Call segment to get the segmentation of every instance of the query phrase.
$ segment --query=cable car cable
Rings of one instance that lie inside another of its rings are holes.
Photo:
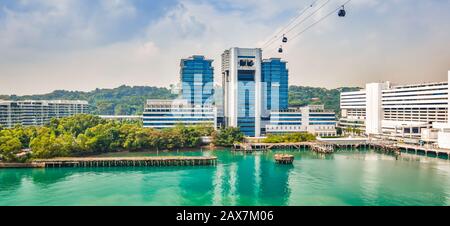
[[[280,35],[281,34],[286,32],[282,32],[287,29],[298,19],[309,9],[310,9],[320,0],[314,0],[312,3],[307,6],[302,10],[301,10],[299,14],[294,17],[291,21],[280,30],[277,32],[276,32],[275,36],[270,39],[263,44],[265,45],[262,45],[262,48],[266,47],[269,42],[273,41],[273,39],[278,39]]]
[[[292,40],[298,37],[314,26],[316,25],[330,16],[334,14],[339,11],[342,7],[349,3],[352,0],[348,0],[348,1],[344,3],[344,4],[323,17],[309,26],[305,28],[305,29],[291,37],[291,41]]]
[[[317,9],[312,13],[310,14],[286,32],[284,33],[287,34],[304,22],[315,14],[321,9],[327,5],[331,0],[328,0]],[[263,49],[270,47],[276,40],[275,38],[274,40],[273,40],[264,48]]]
[[[343,8],[343,6],[347,5],[348,3],[352,1],[353,0],[347,0],[345,3],[340,6],[323,17],[321,18],[317,21],[307,27],[303,30],[296,34],[290,38],[291,41],[300,36],[313,27],[324,20],[330,16],[334,14]],[[272,50],[277,50],[277,48],[276,48]],[[278,52],[280,52],[279,50]]]

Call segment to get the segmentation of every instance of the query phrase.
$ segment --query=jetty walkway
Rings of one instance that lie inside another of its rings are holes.
[[[295,150],[308,149],[318,153],[329,154],[333,153],[338,146],[342,146],[323,142],[300,142],[298,143],[240,143],[234,144],[233,149],[235,151],[242,151],[246,152],[263,151],[280,149],[289,150]],[[359,147],[359,145],[351,145]]]
[[[114,157],[82,158],[65,158],[43,159],[34,160],[33,164],[39,165],[46,168],[65,167],[152,167],[175,166],[200,166],[217,165],[217,157],[196,157],[174,156],[172,157]]]
[[[429,148],[422,146],[395,143],[395,142],[376,140],[362,140],[358,142],[351,142],[347,143],[343,142],[329,142],[323,141],[311,142],[289,143],[240,143],[234,144],[233,149],[235,151],[242,151],[247,152],[262,151],[282,149],[283,150],[299,150],[306,149],[323,154],[331,154],[338,150],[346,149],[344,150],[352,149],[369,148],[388,154],[400,155],[402,153],[409,153],[433,157],[437,157],[450,160],[450,150],[435,148]]]
[[[405,144],[397,144],[396,146],[399,148],[401,152],[410,153],[408,154],[422,155],[436,157],[445,158],[450,160],[450,150],[447,149],[433,148],[425,146],[421,146]]]

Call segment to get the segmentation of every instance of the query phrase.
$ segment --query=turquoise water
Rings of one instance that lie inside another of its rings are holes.
[[[174,155],[213,155],[218,157],[219,161],[218,165],[209,167],[131,168],[87,168],[29,169],[0,169],[0,205],[217,205],[432,205],[450,205],[450,161],[425,157],[405,155],[397,159],[393,156],[385,155],[369,151],[359,151],[339,152],[325,157],[308,151],[287,152],[295,155],[296,159],[293,166],[275,165],[273,159],[274,152],[248,154],[231,152],[221,151],[170,153]],[[156,153],[131,153],[127,155],[157,155]],[[169,155],[165,152],[158,155]]]

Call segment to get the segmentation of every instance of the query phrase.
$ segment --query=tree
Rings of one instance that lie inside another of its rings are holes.
[[[58,100],[62,99],[73,100],[87,100],[90,104],[89,109],[90,113],[98,115],[111,115],[113,114],[128,115],[142,114],[144,107],[143,103],[148,99],[174,99],[178,96],[171,93],[170,89],[164,88],[141,86],[136,86],[132,87],[128,86],[121,86],[113,89],[98,89],[88,92],[72,91],[58,90],[48,94],[41,95],[19,96],[4,96],[0,99],[19,100],[33,99],[38,100]]]
[[[56,100],[60,99],[77,100],[86,100],[90,102],[89,110],[91,114],[102,115],[111,115],[113,114],[128,115],[142,114],[144,107],[143,103],[148,99],[175,99],[178,95],[172,94],[170,89],[164,88],[140,86],[121,86],[113,89],[97,89],[90,92],[70,91],[58,90],[51,93],[42,95],[20,96],[10,95],[12,96],[1,96],[0,99],[15,100],[35,99],[36,100]],[[362,89],[355,87],[346,87],[335,89],[329,89],[313,87],[295,86],[289,86],[289,104],[292,106],[302,106],[312,104],[324,104],[327,109],[333,109],[338,115],[340,108],[339,104],[340,96],[340,92],[354,91]]]
[[[64,134],[60,136],[57,136],[54,131],[46,127],[44,127],[38,130],[38,136],[31,141],[30,146],[32,150],[32,158],[46,158],[61,157],[65,157],[70,156],[73,150],[76,143],[71,134]]]
[[[213,126],[210,124],[198,124],[200,125],[196,125],[192,127],[199,132],[201,136],[211,136],[215,130]]]
[[[15,137],[11,130],[4,130],[0,131],[0,156],[3,160],[8,162],[12,162],[17,160],[16,154],[17,154],[21,151],[22,147],[22,143],[21,143],[19,138]]]
[[[343,129],[340,127],[336,127],[336,132],[338,136],[342,136],[343,134]]]
[[[15,127],[9,130],[12,134],[14,138],[15,137],[19,139],[22,144],[22,148],[28,148],[29,146],[30,141],[35,137],[36,137],[37,132],[36,131],[36,127],[24,127],[20,125],[16,125]]]
[[[326,109],[330,109],[334,111],[339,115],[340,113],[340,92],[355,91],[359,90],[362,88],[352,87],[344,87],[336,89],[328,89],[315,87],[293,86],[289,86],[289,105],[298,107],[303,106],[315,104],[323,104]]]
[[[213,133],[213,144],[217,146],[229,147],[230,146],[237,142],[242,142],[244,139],[244,134],[239,130],[241,129],[237,128],[230,127],[228,128],[222,129]]]
[[[118,129],[114,127],[114,123],[110,123],[106,124],[100,124],[94,127],[90,128],[86,130],[85,135],[87,139],[85,143],[87,150],[94,152],[106,152],[115,151],[121,147],[120,142],[120,138]]]
[[[13,157],[22,149],[30,148],[32,153],[31,158],[46,158],[61,157],[83,155],[98,152],[112,152],[124,149],[132,151],[139,151],[153,148],[160,149],[166,149],[191,148],[201,146],[201,137],[213,134],[214,128],[210,125],[188,126],[181,125],[163,130],[157,130],[149,128],[143,128],[142,123],[131,121],[107,121],[95,116],[81,114],[60,119],[52,119],[47,125],[38,127],[27,127],[17,126],[11,129],[4,129],[0,131],[2,150],[0,154],[11,161],[14,161]],[[237,138],[235,134],[228,132],[230,137],[232,144],[235,139],[242,139],[243,135]]]
[[[106,121],[97,116],[90,115],[84,114],[79,114],[73,116],[60,119],[52,119],[51,125],[55,125],[57,126],[53,129],[57,129],[58,133],[63,133],[67,132],[74,135],[76,137],[80,134],[85,132],[88,128],[91,128],[97,126],[97,125],[106,123]]]
[[[121,139],[123,139],[122,143],[122,147],[127,150],[134,151],[140,150],[147,149],[151,148],[151,138],[147,128],[143,128],[137,124],[123,124],[120,128],[120,133]]]
[[[300,132],[300,133],[277,134],[269,134],[266,139],[264,139],[265,144],[266,143],[294,143],[312,141],[316,140],[316,137],[312,134],[304,132]]]

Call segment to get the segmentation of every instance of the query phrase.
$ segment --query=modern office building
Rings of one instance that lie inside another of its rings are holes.
[[[44,100],[8,101],[0,100],[0,125],[6,128],[10,128],[16,125],[31,126],[40,126],[49,123],[51,118],[61,118],[78,114],[88,113],[88,102],[76,100],[77,101],[65,100]]]
[[[403,139],[408,138],[417,140],[421,138],[422,130],[432,128],[433,123],[447,123],[448,118],[449,100],[449,91],[448,82],[441,82],[405,85],[392,85],[388,82],[383,83],[371,83],[366,85],[366,89],[356,92],[346,92],[341,94],[341,101],[342,117],[340,120],[340,126],[344,127],[350,127],[358,125],[365,129],[365,134],[370,135],[380,135],[388,137],[392,139]]]
[[[211,105],[205,105],[201,106],[192,104],[185,100],[147,100],[143,115],[143,123],[144,127],[149,128],[161,129],[174,127],[180,124],[189,126],[196,125],[210,125],[216,127],[216,123],[217,113],[216,108]]]
[[[214,94],[214,69],[212,65],[213,60],[207,59],[203,56],[195,55],[186,59],[182,59],[180,65],[181,98],[188,101],[188,104],[195,105],[209,105],[213,104]]]
[[[262,60],[262,49],[236,48],[232,48],[222,53],[222,79],[224,110],[224,124],[228,127],[239,127],[242,132],[247,136],[254,137],[259,137],[261,134],[261,115],[263,106],[262,87],[262,74],[261,70]]]
[[[308,132],[314,134],[318,136],[336,136],[336,124],[337,124],[335,112],[331,111],[325,110],[323,105],[313,105],[299,108],[293,108],[285,110],[276,111],[272,111],[270,117],[270,123],[266,125],[266,134],[278,134],[298,132]]]
[[[224,121],[224,108],[223,93],[223,89],[222,87],[217,85],[214,89],[214,106],[216,107],[217,111],[217,124],[218,128],[222,128],[225,126]]]
[[[223,92],[222,99],[223,105],[224,125],[231,127],[239,127],[242,132],[247,136],[254,137],[258,137],[265,134],[266,126],[270,120],[271,111],[279,111],[288,109],[288,74],[287,63],[279,58],[262,59],[262,50],[257,48],[232,48],[222,53],[222,82]]]
[[[180,85],[172,88],[172,92],[179,92],[179,98],[175,100],[147,100],[142,118],[144,127],[160,129],[170,128],[180,124],[189,126],[194,125],[206,124],[217,127],[217,112],[214,101],[214,69],[212,65],[213,60],[207,59],[203,56],[195,55],[186,59],[182,59],[180,65]]]
[[[263,109],[269,112],[273,110],[275,111],[279,110],[288,109],[289,105],[288,104],[289,95],[288,94],[289,90],[288,83],[288,70],[286,65],[287,63],[279,58],[270,58],[272,59],[262,60],[262,71],[263,99],[264,103]],[[267,114],[267,112],[262,112],[263,116]]]

